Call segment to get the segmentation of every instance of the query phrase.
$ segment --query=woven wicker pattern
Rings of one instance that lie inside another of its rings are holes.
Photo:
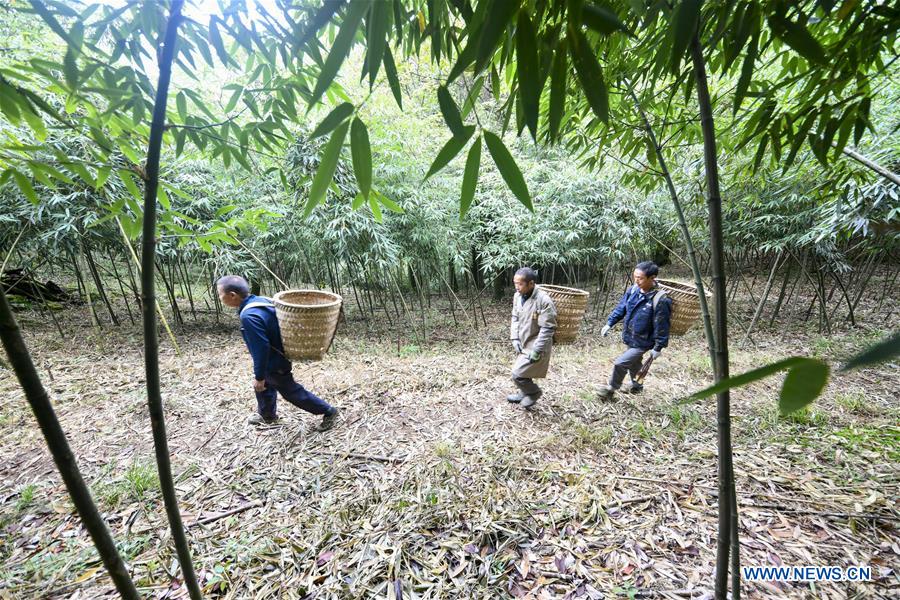
[[[342,300],[341,296],[330,292],[314,290],[288,290],[276,294],[273,299],[282,335],[282,340],[287,358],[292,361],[309,360],[320,360],[330,347],[336,331]]]
[[[554,337],[554,344],[569,344],[574,342],[577,337],[581,322],[587,307],[589,293],[580,289],[544,284],[538,286],[547,293],[553,300],[557,310],[557,327]]]
[[[700,315],[700,309],[699,296],[695,286],[691,284],[669,280],[657,279],[657,283],[672,301],[672,309],[670,329],[670,335],[681,335],[685,333],[697,322]],[[707,298],[711,297],[710,293],[706,292]]]

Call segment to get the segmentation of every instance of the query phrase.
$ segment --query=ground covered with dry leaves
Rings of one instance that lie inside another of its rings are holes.
[[[654,365],[644,393],[607,404],[593,399],[621,345],[616,338],[600,338],[593,320],[576,344],[555,349],[545,395],[531,413],[505,403],[510,384],[506,303],[486,308],[487,326],[475,332],[452,329],[432,314],[430,342],[416,344],[408,330],[390,333],[350,316],[326,360],[294,368],[298,380],[344,410],[340,427],[323,434],[312,431],[317,419],[281,403],[282,425],[258,429],[244,422],[254,406],[249,360],[232,316],[216,323],[209,314],[179,333],[180,355],[163,337],[162,384],[177,488],[197,570],[209,598],[710,598],[715,557],[717,487],[714,401],[682,405],[676,401],[708,383],[706,355],[698,331],[675,339]],[[734,392],[732,409],[743,564],[872,566],[872,583],[745,583],[746,598],[897,598],[900,593],[900,423],[897,400],[900,368],[890,365],[835,376],[813,410],[785,420],[776,414],[779,378]],[[66,340],[37,311],[18,314],[79,465],[144,595],[157,598],[185,598],[159,492],[143,386],[142,344],[138,327],[93,329],[85,311],[71,308],[63,317]],[[66,494],[29,409],[10,371],[0,368],[0,598],[99,598],[116,594]],[[740,348],[741,329],[735,327],[733,373],[796,353],[817,354],[835,362],[895,328],[899,319],[880,316],[859,327],[818,336],[813,321],[754,335],[753,342]],[[735,311],[739,321],[753,313],[750,306]]]

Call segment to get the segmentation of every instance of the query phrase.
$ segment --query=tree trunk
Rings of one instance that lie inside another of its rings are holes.
[[[148,307],[143,313],[143,323],[146,385],[156,458],[161,490],[183,578],[192,600],[200,600],[202,595],[194,570],[189,547],[178,506],[170,459],[161,392],[159,362],[159,345],[156,314],[152,308],[155,304],[156,205],[159,179],[161,146],[165,126],[166,102],[175,50],[183,0],[173,0],[161,50],[159,66],[159,76],[151,123],[145,173],[143,236],[141,273],[143,306]]]
[[[691,45],[691,53],[696,81],[701,126],[704,142],[704,159],[707,183],[710,242],[712,254],[712,276],[716,309],[716,362],[715,377],[717,382],[729,377],[726,282],[724,268],[724,242],[722,228],[722,214],[713,113],[709,92],[705,64],[699,38],[699,33],[695,32]],[[735,498],[731,435],[730,398],[729,389],[717,394],[719,509],[718,535],[715,583],[715,595],[718,600],[726,600],[728,584],[729,550],[738,551],[737,508]],[[736,556],[732,567],[732,597],[738,599],[740,591],[740,573]]]

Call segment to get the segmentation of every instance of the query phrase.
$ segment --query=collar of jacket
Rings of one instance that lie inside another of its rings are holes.
[[[248,294],[247,298],[245,298],[237,309],[237,312],[240,314],[244,307],[251,302],[258,298],[258,297],[252,294]]]

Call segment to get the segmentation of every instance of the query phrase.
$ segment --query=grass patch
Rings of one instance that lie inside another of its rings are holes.
[[[870,415],[877,412],[877,408],[869,404],[866,400],[865,394],[858,390],[853,391],[841,392],[835,395],[835,404],[846,411],[854,414],[863,415]]]
[[[107,479],[115,468],[115,464],[108,465],[101,474],[100,483],[94,485],[95,494],[101,502],[111,509],[123,502],[141,502],[149,500],[159,490],[160,486],[157,471],[155,465],[140,463],[132,463],[120,478]]]
[[[647,441],[655,439],[659,436],[661,430],[653,425],[637,422],[632,427],[633,432],[641,439]]]
[[[28,484],[20,490],[15,506],[15,510],[20,513],[32,506],[34,502],[34,495],[37,488],[35,484]]]
[[[667,428],[676,432],[682,440],[689,433],[703,429],[705,425],[704,418],[698,411],[688,407],[678,405],[674,405],[667,408],[665,413],[669,420],[669,424]]]
[[[567,425],[572,437],[572,445],[577,449],[589,448],[600,451],[606,448],[612,439],[614,433],[612,427],[601,427],[597,428],[578,422],[570,420]]]

